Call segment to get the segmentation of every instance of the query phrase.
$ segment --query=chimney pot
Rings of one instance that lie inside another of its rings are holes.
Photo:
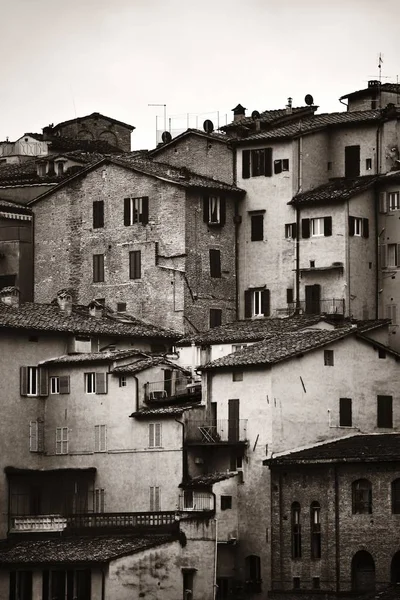
[[[96,300],[92,300],[89,304],[88,307],[90,316],[97,318],[102,318],[104,313],[104,305]]]
[[[61,289],[57,294],[57,302],[61,311],[65,313],[67,316],[71,315],[72,311],[72,296],[71,292],[67,289]]]
[[[0,289],[0,301],[4,304],[10,306],[19,307],[20,293],[19,288],[14,286],[8,286]]]

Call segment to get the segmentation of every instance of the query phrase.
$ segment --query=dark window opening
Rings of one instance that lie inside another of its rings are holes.
[[[372,514],[372,488],[371,484],[368,480],[364,479],[360,479],[352,482],[352,514]]]
[[[393,401],[392,396],[383,396],[377,395],[377,427],[386,428],[393,428],[393,406],[392,408]]]
[[[93,228],[103,228],[104,226],[104,202],[102,201],[94,201],[93,204]]]
[[[400,478],[399,478],[391,482],[391,495],[392,513],[395,514],[400,514]]]
[[[292,558],[294,559],[301,558],[302,553],[301,550],[301,534],[300,511],[300,504],[297,502],[293,502],[291,509],[291,533]]]
[[[286,300],[287,304],[292,304],[294,301],[294,292],[293,288],[287,288],[286,291]]]
[[[121,302],[117,303],[117,312],[125,312],[126,310],[126,302]]]
[[[261,564],[260,557],[256,555],[250,555],[245,558],[245,569],[246,587],[248,592],[253,593],[261,593],[262,589],[261,570]]]
[[[334,351],[332,350],[324,350],[324,365],[327,366],[334,366]]]
[[[264,237],[264,217],[263,213],[258,215],[251,215],[251,241],[262,241]]]
[[[345,177],[352,177],[352,178],[360,176],[360,145],[353,145],[351,146],[345,146]]]
[[[313,577],[312,580],[312,589],[320,589],[320,577]]]
[[[210,328],[213,328],[221,325],[222,323],[222,310],[220,309],[210,309],[209,317],[210,319]]]
[[[301,583],[300,577],[293,577],[293,589],[300,589],[300,581]]]
[[[104,282],[104,254],[96,254],[94,255],[93,256],[93,282],[96,283],[100,282]]]
[[[310,509],[310,520],[311,542],[311,557],[314,559],[321,559],[321,535],[320,506],[319,502],[312,502]]]
[[[352,427],[352,398],[340,398],[339,415],[339,426],[344,427]]]
[[[216,249],[210,249],[209,252],[209,256],[210,276],[213,278],[221,278],[221,255],[220,250]]]
[[[139,250],[137,251],[133,251],[129,252],[129,276],[131,280],[141,279],[141,251]]]
[[[146,196],[142,197],[130,198],[124,198],[124,226],[130,226],[137,223],[141,223],[142,225],[146,225],[149,220],[149,198]]]
[[[372,170],[372,160],[371,158],[367,158],[366,161],[366,170]]]
[[[221,495],[221,510],[227,510],[232,508],[232,496],[226,495]]]
[[[380,348],[378,350],[378,355],[379,359],[386,359],[386,351]]]

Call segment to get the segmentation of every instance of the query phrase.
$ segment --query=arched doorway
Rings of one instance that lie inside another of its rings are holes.
[[[375,564],[371,554],[366,551],[358,551],[353,557],[351,566],[352,578],[352,587],[353,591],[373,591],[375,588]]]
[[[394,554],[394,555],[391,562],[391,583],[398,584],[400,583],[400,551],[399,551]]]

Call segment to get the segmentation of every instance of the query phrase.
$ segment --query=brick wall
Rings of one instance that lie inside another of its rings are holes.
[[[76,138],[90,140],[100,140],[105,141],[127,152],[131,150],[131,129],[115,123],[103,117],[97,117],[91,116],[82,119],[78,119],[71,122],[67,122],[65,125],[57,126],[57,129],[62,137]]]

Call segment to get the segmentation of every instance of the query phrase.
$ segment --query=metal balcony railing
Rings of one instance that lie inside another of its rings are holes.
[[[214,498],[209,494],[204,493],[200,493],[190,490],[186,490],[179,498],[179,511],[214,511]]]
[[[187,396],[199,396],[201,393],[201,382],[193,382],[192,378],[188,376],[180,376],[175,378],[158,381],[148,382],[145,385],[145,401],[150,402],[167,400],[173,398]]]
[[[186,425],[186,441],[193,443],[209,444],[245,442],[247,439],[247,419],[219,419],[217,420],[189,420]]]
[[[345,315],[345,299],[324,299],[312,301],[301,301],[298,303],[291,303],[287,305],[291,314],[298,309],[304,314],[312,314]]]

